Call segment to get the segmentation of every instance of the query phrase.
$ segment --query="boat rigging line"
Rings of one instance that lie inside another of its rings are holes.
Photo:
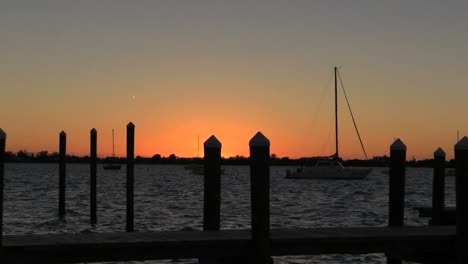
[[[366,158],[367,159],[368,159],[363,143],[358,130],[354,116],[350,106],[349,100],[348,100],[347,96],[342,80],[341,75],[338,69],[336,69],[344,95],[351,115],[354,126],[355,129],[361,145],[363,151]]]

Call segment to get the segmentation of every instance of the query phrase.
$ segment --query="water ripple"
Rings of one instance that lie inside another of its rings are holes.
[[[67,164],[67,207],[65,220],[59,220],[57,211],[58,187],[58,166],[54,164],[7,164],[5,176],[4,234],[84,233],[125,231],[126,189],[125,167],[119,171],[105,171],[98,166],[97,190],[98,210],[98,223],[94,226],[89,226],[89,165]],[[301,228],[339,226],[382,226],[387,224],[388,203],[388,175],[380,173],[378,169],[365,180],[352,181],[340,180],[290,180],[284,178],[286,167],[271,167],[271,228],[297,227]],[[203,177],[189,174],[180,166],[136,165],[135,170],[135,229],[139,231],[158,230],[202,230],[203,208]],[[250,227],[250,189],[249,168],[244,166],[226,166],[222,178],[221,203],[221,229],[237,229]],[[412,207],[430,205],[432,173],[431,169],[418,169],[408,168],[405,207],[406,224],[411,225],[427,224],[427,220],[418,218],[417,213]],[[275,263],[386,263],[383,254],[357,255],[289,256],[275,257]],[[447,179],[446,197],[448,206],[453,206],[455,202],[454,181],[453,177]],[[167,260],[162,261],[130,262],[133,263],[197,263],[197,260]]]

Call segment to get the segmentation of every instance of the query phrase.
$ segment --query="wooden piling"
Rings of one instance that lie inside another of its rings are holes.
[[[444,210],[444,206],[445,172],[445,158],[446,154],[440,147],[434,152],[433,185],[432,210],[432,218],[429,224],[436,225],[440,225],[442,222],[442,215]]]
[[[210,138],[205,141],[204,146],[204,200],[203,223],[203,230],[220,230],[220,221],[221,187],[221,149],[222,145],[213,134]]]
[[[456,176],[456,227],[457,259],[459,264],[464,264],[468,263],[468,192],[468,137],[464,137],[454,146],[455,154]]]
[[[97,165],[97,131],[93,128],[90,132],[90,224],[94,226],[97,222]]]
[[[4,170],[5,154],[6,138],[6,134],[0,127],[0,255],[1,253],[1,248],[3,244],[3,203],[4,195],[3,197],[4,187]]]
[[[269,166],[270,156],[270,142],[260,131],[249,141],[250,151],[250,168],[251,190],[251,228],[253,244],[253,259],[254,263],[270,263],[270,229],[269,200],[270,170]]]
[[[66,133],[62,130],[59,135],[59,217],[62,218],[65,216],[66,209],[65,205],[66,199],[65,200],[66,194]]]
[[[405,170],[406,150],[406,146],[400,139],[396,139],[394,143],[390,147],[390,157],[391,163],[390,168],[389,191],[389,226],[403,226],[404,222],[404,205],[405,183]],[[387,264],[401,264],[402,260],[391,256],[387,256]]]
[[[127,161],[126,172],[127,176],[126,191],[127,196],[126,215],[126,232],[134,232],[134,140],[135,126],[131,121],[127,126]]]

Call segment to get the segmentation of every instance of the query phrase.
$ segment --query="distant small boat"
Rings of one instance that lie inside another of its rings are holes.
[[[104,164],[103,167],[104,170],[120,170],[121,168],[121,164],[116,163],[115,155],[114,144],[114,129],[112,129],[112,158],[109,163]]]
[[[202,164],[188,164],[184,166],[184,169],[191,172],[192,174],[199,175],[204,175],[204,165]],[[197,135],[197,157],[198,159],[200,155],[199,154],[200,150],[199,145],[200,141],[199,139],[199,135]]]

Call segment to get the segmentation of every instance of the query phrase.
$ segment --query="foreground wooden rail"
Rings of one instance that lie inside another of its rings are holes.
[[[41,263],[62,263],[112,261],[194,258],[247,258],[253,254],[251,230],[225,230],[220,231],[136,232],[130,232],[95,234],[64,234],[4,236],[3,259],[6,263]],[[444,260],[435,263],[446,263],[447,258],[455,256],[455,228],[448,226],[439,226],[435,227],[403,227],[399,228],[387,227],[339,228],[293,229],[271,229],[270,251],[272,256],[293,255],[338,254],[356,254],[390,252],[396,256],[421,261],[420,255],[427,257],[426,261],[435,261],[436,256],[444,256]]]
[[[134,232],[134,142],[135,126],[130,122],[127,127],[127,145],[126,232],[114,233],[98,233],[27,235],[3,235],[3,204],[4,158],[6,135],[0,128],[0,263],[62,263],[197,258],[203,263],[251,263],[262,264],[271,263],[271,256],[296,255],[386,253],[388,264],[401,264],[403,259],[424,263],[468,263],[468,140],[466,136],[455,145],[457,209],[455,213],[456,224],[442,226],[446,212],[444,205],[443,180],[445,153],[440,149],[436,152],[437,159],[435,165],[434,194],[431,226],[408,227],[404,225],[404,211],[406,146],[398,139],[390,146],[389,204],[388,227],[368,227],[285,229],[270,229],[269,193],[270,177],[269,163],[270,149],[270,141],[259,131],[249,142],[250,150],[251,230],[220,230],[221,144],[213,135],[205,142],[203,231]],[[59,217],[65,218],[66,174],[65,158],[66,154],[66,133],[60,132],[59,188]],[[91,132],[90,203],[90,224],[96,224],[97,201],[95,192],[96,170],[96,132],[93,128]]]

